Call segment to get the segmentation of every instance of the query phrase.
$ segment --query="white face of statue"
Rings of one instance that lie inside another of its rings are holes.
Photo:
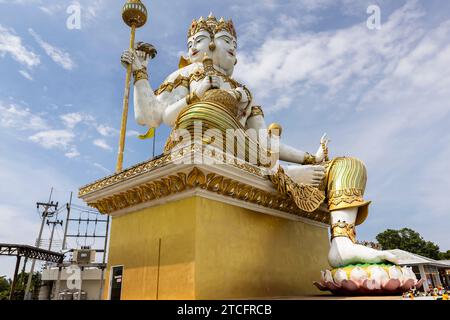
[[[208,45],[211,43],[211,37],[209,32],[202,30],[190,37],[187,44],[188,48],[188,55],[191,62],[201,62],[203,58],[205,53],[210,57],[213,55]]]
[[[213,54],[213,58],[215,66],[216,65],[225,71],[227,75],[231,76],[233,72],[235,64],[237,63],[236,50],[237,52],[237,42],[235,38],[229,33],[225,31],[219,31],[215,36],[215,40],[216,48]]]

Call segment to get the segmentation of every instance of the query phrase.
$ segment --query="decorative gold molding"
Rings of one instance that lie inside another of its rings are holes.
[[[273,209],[292,214],[324,223],[328,223],[329,215],[325,212],[318,212],[312,213],[302,212],[290,198],[283,194],[268,192],[247,184],[213,173],[206,173],[195,166],[189,173],[179,172],[175,174],[133,187],[128,190],[88,203],[88,205],[97,209],[104,214],[108,214],[147,202],[159,199],[188,190],[199,188],[218,194]],[[83,193],[87,190],[83,188]]]
[[[189,77],[185,77],[180,74],[173,82],[165,82],[155,91],[155,95],[159,95],[164,92],[166,91],[171,92],[178,87],[181,86],[189,90]]]

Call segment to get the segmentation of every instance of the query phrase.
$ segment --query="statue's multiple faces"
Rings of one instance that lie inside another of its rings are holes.
[[[205,30],[201,30],[189,38],[187,43],[189,60],[193,63],[197,62],[201,62],[206,52],[206,54],[213,59],[215,65],[225,71],[228,76],[232,75],[235,66],[237,62],[237,40],[228,31],[221,31],[215,34],[213,38],[209,32]],[[213,42],[214,46],[210,46]]]

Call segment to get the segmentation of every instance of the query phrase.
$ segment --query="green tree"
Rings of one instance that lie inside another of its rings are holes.
[[[15,291],[12,298],[14,300],[22,300],[24,299],[25,291],[29,273],[22,273],[18,274],[17,283],[15,289]],[[31,291],[35,296],[40,286],[40,273],[36,272],[34,272],[32,278],[31,287],[30,289]]]
[[[439,246],[429,241],[424,240],[419,233],[411,229],[407,228],[404,228],[400,230],[395,230],[389,229],[377,235],[376,238],[377,240],[385,250],[398,249],[404,250],[413,253],[421,255],[433,259],[441,259],[442,254],[440,253]]]
[[[450,250],[445,251],[447,252],[441,252],[440,257],[441,260],[450,260]]]
[[[10,288],[10,284],[9,281],[2,277],[0,279],[0,300],[7,300],[9,297]]]

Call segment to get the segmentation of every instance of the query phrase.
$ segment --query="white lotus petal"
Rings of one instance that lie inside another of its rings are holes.
[[[400,269],[395,266],[393,266],[389,268],[389,275],[390,279],[397,279],[401,281],[403,279],[403,275]]]
[[[324,283],[325,281],[325,272],[323,271],[321,271],[321,282]]]
[[[364,280],[368,279],[368,275],[366,271],[363,269],[359,267],[356,267],[351,271],[350,276],[350,280],[352,280],[358,283],[362,283]]]
[[[334,282],[331,271],[330,270],[326,270],[325,272],[324,279],[325,277],[325,282]]]
[[[334,281],[338,284],[342,284],[340,283],[344,280],[348,280],[347,274],[344,270],[340,269],[338,269],[335,273],[334,277]]]
[[[370,279],[375,281],[376,285],[376,286],[378,289],[382,286],[389,280],[389,276],[386,271],[382,268],[378,266],[374,266],[369,268],[370,274]]]
[[[404,281],[406,281],[410,279],[415,280],[417,280],[415,275],[413,271],[412,273],[412,268],[407,267],[403,267],[402,270]]]

